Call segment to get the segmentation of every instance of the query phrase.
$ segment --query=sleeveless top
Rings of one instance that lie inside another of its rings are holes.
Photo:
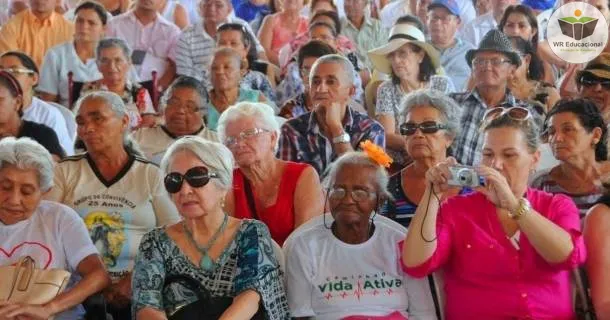
[[[209,129],[215,132],[217,131],[218,122],[220,115],[215,107],[212,103],[210,98],[207,103],[206,110],[207,108],[206,124]],[[259,102],[260,91],[256,90],[252,90],[248,89],[240,88],[238,98],[236,102],[240,102],[244,101],[251,102]]]
[[[258,212],[251,212],[244,184],[245,177],[239,168],[234,170],[233,185],[234,203],[235,201],[234,217],[241,218],[258,219],[267,225],[273,239],[281,246],[295,228],[294,209],[294,195],[299,177],[302,173],[309,165],[300,163],[291,162],[287,162],[284,169],[279,185],[276,203]],[[256,202],[256,190],[251,189],[255,204]]]
[[[300,34],[308,31],[308,20],[304,17],[299,17],[299,20],[296,22],[297,26],[296,30],[294,32],[283,27],[279,18],[276,15],[273,20],[272,31],[272,37],[271,50],[277,54],[281,48],[295,38]]]
[[[393,220],[408,228],[411,221],[415,214],[418,204],[415,203],[407,197],[402,185],[402,181],[401,172],[399,171],[390,177],[388,185],[388,190],[395,200],[388,200],[380,210],[380,214]],[[463,188],[459,193],[459,195],[470,193],[473,191],[467,188]],[[426,198],[421,200],[425,205]]]

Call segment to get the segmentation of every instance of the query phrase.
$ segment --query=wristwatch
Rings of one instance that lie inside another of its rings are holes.
[[[525,198],[523,197],[519,199],[519,205],[517,209],[509,212],[508,214],[511,219],[517,220],[521,218],[524,214],[528,213],[531,209],[531,205],[529,201]]]
[[[349,135],[345,132],[342,133],[342,134],[338,136],[333,138],[332,141],[333,144],[346,143],[350,143],[351,139]]]

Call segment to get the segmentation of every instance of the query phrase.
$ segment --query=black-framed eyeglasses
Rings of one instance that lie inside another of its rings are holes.
[[[352,199],[357,202],[361,202],[372,199],[377,193],[360,189],[356,189],[349,192]],[[348,192],[345,188],[339,187],[331,188],[328,195],[330,200],[341,200],[345,198]]]
[[[217,174],[209,172],[207,168],[202,166],[198,166],[190,169],[183,175],[177,172],[172,172],[166,175],[164,179],[164,184],[166,189],[168,193],[173,194],[179,192],[182,187],[183,182],[186,181],[191,187],[195,188],[199,188],[204,186],[209,183],[211,178],[218,178]]]
[[[414,123],[410,122],[404,123],[399,127],[400,134],[406,136],[410,136],[416,133],[417,129],[420,129],[422,133],[427,134],[434,134],[440,130],[444,130],[448,128],[447,124],[438,123],[434,121],[425,121],[421,123]]]
[[[580,78],[578,82],[581,85],[587,87],[593,87],[597,85],[601,85],[604,90],[610,90],[610,79],[606,79],[600,78],[593,76],[589,76],[585,75]]]

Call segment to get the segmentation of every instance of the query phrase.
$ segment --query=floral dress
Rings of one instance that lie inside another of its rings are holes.
[[[198,299],[195,293],[177,284],[172,284],[163,289],[164,278],[175,275],[186,275],[199,281],[210,293],[211,297],[234,297],[247,290],[254,290],[261,295],[261,307],[265,309],[265,318],[270,320],[283,319],[290,319],[288,305],[283,283],[283,276],[273,250],[273,244],[267,227],[259,221],[245,219],[242,223],[233,241],[228,245],[215,262],[211,271],[205,271],[191,262],[162,228],[155,229],[144,236],[139,248],[132,280],[133,294],[133,316],[141,309],[149,307],[165,311],[169,316],[181,306],[194,302]]]
[[[385,80],[379,87],[377,92],[376,115],[387,115],[394,118],[396,134],[400,133],[399,129],[400,121],[399,117],[402,112],[402,101],[406,95],[400,86],[393,83],[392,80]],[[406,152],[401,152],[397,150],[388,149],[388,154],[391,156],[395,163],[405,166],[410,161]]]

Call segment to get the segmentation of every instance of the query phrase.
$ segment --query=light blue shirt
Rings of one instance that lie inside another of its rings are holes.
[[[471,73],[471,69],[468,65],[465,56],[468,50],[474,49],[474,46],[468,42],[464,41],[460,38],[456,36],[456,41],[454,46],[446,49],[437,49],[440,54],[440,61],[445,73],[452,81],[455,88],[458,92],[466,89],[467,83]]]

